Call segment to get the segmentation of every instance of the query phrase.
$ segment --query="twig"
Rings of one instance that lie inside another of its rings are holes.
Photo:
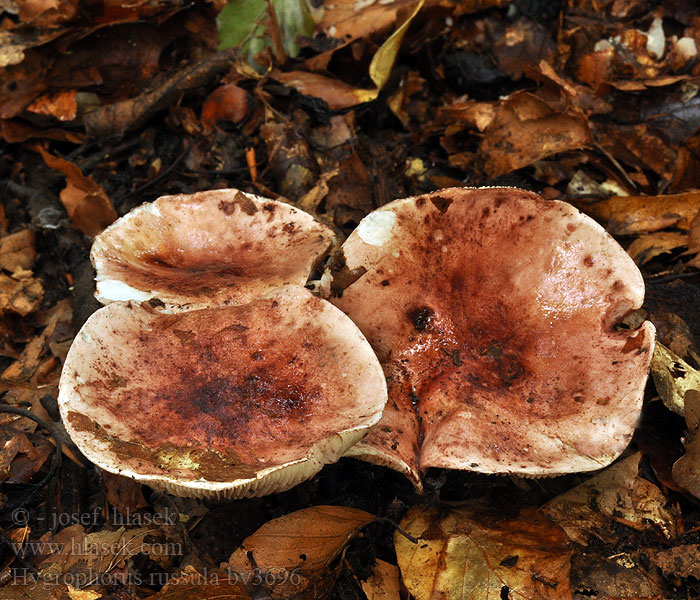
[[[282,66],[286,61],[286,55],[284,49],[281,33],[274,6],[273,5],[272,0],[267,0],[267,9],[269,17],[269,32],[272,40],[275,59],[279,66]]]

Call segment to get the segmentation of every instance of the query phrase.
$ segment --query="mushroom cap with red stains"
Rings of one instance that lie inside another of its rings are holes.
[[[155,311],[145,304],[115,302],[94,313],[79,332],[67,356],[60,382],[59,406],[66,430],[86,457],[102,468],[178,495],[201,497],[244,497],[283,491],[314,475],[325,464],[334,462],[378,422],[387,397],[383,372],[368,342],[349,318],[331,304],[316,297],[303,287],[287,286],[249,304],[169,314]]]
[[[305,285],[311,271],[332,245],[335,236],[329,228],[314,220],[312,216],[288,204],[263,198],[232,189],[194,193],[190,195],[165,196],[136,208],[110,226],[96,238],[91,251],[91,258],[96,270],[97,298],[103,305],[113,301],[141,301],[157,298],[170,310],[188,310],[220,305],[245,303],[283,285]]]
[[[389,397],[384,416],[375,430],[349,453],[403,471],[419,486],[421,469],[437,467],[538,476],[593,470],[607,465],[627,447],[638,419],[654,341],[654,328],[648,321],[635,331],[617,328],[624,315],[643,304],[644,286],[641,274],[629,256],[601,226],[566,203],[544,200],[535,194],[513,188],[456,188],[391,202],[365,217],[331,260],[333,303],[349,315],[371,342],[388,376]]]

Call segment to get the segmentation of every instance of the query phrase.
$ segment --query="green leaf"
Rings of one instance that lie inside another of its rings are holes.
[[[269,20],[266,0],[231,0],[218,15],[219,50],[240,46],[241,53],[254,68],[258,69],[262,66],[254,60],[255,55],[273,44],[268,30]],[[296,57],[300,51],[297,42],[298,36],[308,36],[313,33],[314,22],[305,0],[272,0],[279,25],[285,52],[289,57]]]

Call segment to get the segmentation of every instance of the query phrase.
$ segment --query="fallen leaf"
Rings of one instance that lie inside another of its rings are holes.
[[[342,39],[365,39],[377,34],[383,33],[394,27],[400,11],[406,10],[412,5],[414,0],[396,0],[392,2],[383,2],[359,3],[355,0],[337,0],[324,6],[323,16],[317,28],[327,36]]]
[[[418,0],[415,5],[413,12],[408,17],[379,48],[372,59],[369,69],[369,73],[370,77],[377,88],[376,93],[382,90],[388,80],[394,65],[397,55],[406,32],[414,19],[423,7],[425,0]]]
[[[700,387],[693,389],[689,389],[685,392],[683,408],[688,429],[687,438],[683,440],[686,454],[677,460],[673,466],[672,471],[673,480],[694,496],[700,497]]]
[[[423,6],[425,0],[418,0],[413,11],[403,24],[396,29],[392,34],[379,48],[373,57],[369,69],[369,75],[376,89],[367,89],[357,88],[338,80],[314,73],[299,71],[285,72],[275,71],[272,76],[285,85],[292,87],[301,93],[323,99],[332,111],[350,107],[376,99],[388,80],[394,65],[397,55],[406,32],[411,23]]]
[[[76,99],[77,90],[64,90],[45,94],[34,100],[25,110],[36,114],[50,116],[62,121],[72,121],[77,117],[78,107]]]
[[[105,486],[107,502],[121,514],[135,513],[139,509],[148,505],[143,496],[142,489],[142,485],[133,479],[103,471],[102,476]]]
[[[5,141],[9,143],[20,143],[34,138],[43,139],[50,139],[79,144],[83,142],[85,137],[84,134],[56,128],[48,129],[44,129],[32,126],[24,122],[8,119],[0,119],[0,134]]]
[[[668,540],[676,534],[675,520],[673,515],[666,507],[666,498],[660,489],[649,481],[639,476],[639,466],[642,455],[638,452],[607,468],[587,481],[556,497],[542,506],[541,510],[563,528],[571,540],[583,545],[588,545],[591,538],[597,538],[609,543],[616,539],[615,524],[619,522],[642,532],[656,525]]]
[[[375,567],[369,578],[361,583],[362,589],[368,600],[400,600],[401,596],[400,591],[400,573],[397,566],[378,559],[377,559]]]
[[[26,271],[20,271],[11,276],[0,273],[0,315],[7,313],[14,313],[24,316],[36,311],[39,307],[44,294],[44,290],[40,281],[32,277],[30,272]]]
[[[248,589],[261,587],[276,598],[282,597],[307,598],[322,597],[331,590],[342,566],[342,560],[330,566],[361,528],[374,520],[374,515],[358,509],[339,506],[316,506],[294,512],[268,522],[245,540],[239,549],[232,554],[228,562],[229,576],[248,583]]]
[[[700,545],[696,544],[686,544],[667,549],[662,549],[649,554],[651,562],[659,568],[666,577],[673,578],[678,577],[683,578],[692,577],[696,579],[700,579]]]
[[[615,196],[595,202],[583,202],[575,203],[580,210],[604,223],[609,232],[614,235],[630,235],[647,233],[671,227],[675,227],[682,230],[688,230],[700,204],[700,192],[695,191],[680,194],[653,196]]]
[[[331,110],[338,110],[355,106],[373,100],[377,95],[377,91],[357,88],[339,80],[315,73],[300,71],[291,71],[287,72],[273,71],[270,76],[286,86],[293,88],[302,94],[319,98],[326,102]]]
[[[94,237],[118,218],[109,198],[101,186],[90,177],[84,175],[76,165],[64,159],[51,155],[39,146],[35,147],[42,156],[49,167],[58,171],[66,177],[66,187],[60,192],[60,198],[73,225],[88,236]]]
[[[51,537],[45,547],[49,553],[37,562],[37,570],[40,575],[54,575],[68,572],[86,581],[109,573],[116,568],[127,568],[131,563],[130,559],[139,554],[144,554],[164,569],[172,567],[175,562],[180,560],[184,553],[182,540],[175,536],[174,530],[167,526],[126,529],[121,527],[113,531],[105,529],[86,534],[82,525],[76,524],[65,528]]]
[[[649,314],[647,318],[653,323],[656,328],[656,340],[660,342],[667,348],[686,361],[689,359],[694,360],[696,364],[700,364],[700,353],[695,343],[694,336],[687,322],[675,313],[662,310],[658,310]]]
[[[478,153],[484,170],[489,177],[496,177],[532,164],[539,160],[555,154],[572,150],[580,149],[593,144],[586,117],[570,108],[555,109],[536,95],[529,92],[516,92],[498,105],[493,120],[486,129]]]
[[[627,249],[628,253],[639,266],[643,265],[662,254],[667,254],[679,248],[688,246],[688,238],[687,234],[676,232],[656,232],[649,234],[643,235],[636,239]]]
[[[689,389],[700,390],[700,371],[695,369],[685,361],[657,340],[651,364],[651,373],[658,393],[667,408],[680,415],[684,415],[684,396]]]
[[[445,135],[454,135],[465,129],[474,129],[480,132],[485,131],[494,120],[497,104],[489,102],[481,102],[473,100],[457,102],[450,105],[441,107],[437,110],[436,119],[438,123],[446,125]]]
[[[658,600],[669,597],[665,592],[661,578],[654,568],[646,568],[648,556],[634,550],[609,554],[603,550],[601,554],[590,552],[575,554],[572,563],[572,585],[578,593],[573,597],[577,600]]]
[[[226,120],[236,123],[240,123],[246,116],[248,112],[248,107],[247,92],[234,84],[227,84],[214,89],[205,100],[202,107],[201,116],[201,121],[204,126],[210,130],[215,126],[218,120]]]
[[[25,433],[0,431],[0,439],[4,440],[0,452],[0,480],[15,483],[26,483],[30,479],[32,475],[37,473],[51,452],[44,451],[40,452],[32,443]],[[10,478],[12,463],[19,454],[24,454],[29,463],[29,469],[22,469],[22,473],[17,476]]]
[[[71,600],[97,600],[103,597],[103,593],[85,589],[77,589],[70,585],[68,585],[67,593]]]
[[[696,256],[690,260],[688,264],[696,268],[700,269],[700,211],[699,209],[691,224],[690,229],[688,246],[689,246],[688,254],[696,254]]]
[[[18,15],[21,22],[30,23],[36,27],[51,27],[63,22],[70,20],[76,13],[79,2],[76,0],[26,0],[19,3],[20,9]]]
[[[145,600],[250,600],[251,596],[247,593],[244,583],[228,577],[226,573],[217,571],[201,573],[192,567],[188,565],[181,574],[170,579],[166,585],[156,594],[148,596]]]
[[[402,528],[417,539],[416,544],[397,531],[394,537],[396,553],[404,584],[416,600],[426,600],[439,597],[448,600],[480,600],[486,598],[510,598],[547,600],[570,599],[572,595],[569,578],[571,552],[568,548],[565,532],[535,508],[524,508],[517,518],[496,515],[485,506],[471,505],[441,505],[411,508],[401,523]]]
[[[36,256],[35,243],[35,234],[31,229],[26,229],[9,235],[5,236],[0,239],[0,268],[10,272],[14,272],[18,269],[27,270],[31,269]]]

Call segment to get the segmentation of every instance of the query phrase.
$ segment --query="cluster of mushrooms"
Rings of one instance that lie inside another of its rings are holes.
[[[106,306],[94,313],[79,332],[66,360],[60,383],[59,406],[67,431],[85,456],[102,468],[182,496],[242,498],[283,491],[307,479],[342,456],[353,456],[403,472],[420,492],[424,470],[431,467],[542,477],[598,469],[612,462],[627,446],[638,420],[654,342],[654,327],[647,321],[634,331],[618,326],[626,314],[642,305],[644,291],[643,278],[631,259],[601,226],[569,205],[514,188],[454,188],[391,202],[366,216],[339,249],[334,247],[334,232],[293,206],[230,189],[164,197],[135,209],[97,236],[90,255],[97,272],[97,298]],[[327,257],[324,273],[309,292],[308,279]]]

